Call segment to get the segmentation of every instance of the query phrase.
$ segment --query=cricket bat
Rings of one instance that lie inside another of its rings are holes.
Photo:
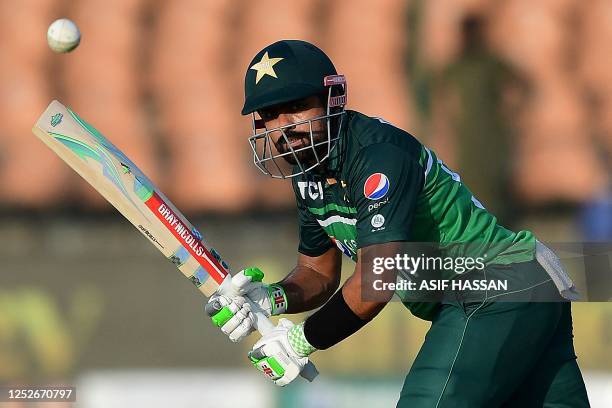
[[[169,200],[139,169],[132,161],[99,132],[68,108],[54,99],[40,117],[33,128],[33,132],[66,163],[81,176],[126,218],[208,298],[215,293],[230,295],[236,293],[231,281],[230,268],[217,251],[205,241],[200,233]],[[252,309],[255,316],[257,330],[263,335],[275,327],[258,305],[251,303]],[[311,381],[319,374],[313,364],[309,363],[302,371],[301,376]]]

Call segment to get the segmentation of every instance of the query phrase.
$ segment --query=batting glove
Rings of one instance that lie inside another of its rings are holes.
[[[277,327],[264,336],[254,345],[252,350],[249,354],[249,358],[255,367],[276,385],[281,386],[285,386],[294,380],[300,373],[309,361],[308,356],[316,350],[313,346],[309,344],[304,335],[303,327],[303,323],[296,325],[287,319],[280,319]]]
[[[261,282],[265,274],[258,268],[247,268],[234,275],[231,279],[231,288],[222,293],[213,295],[205,306],[205,311],[211,318],[213,324],[221,328],[222,332],[228,336],[231,341],[238,342],[254,331],[256,319],[252,312],[252,307],[250,303],[256,304],[267,317],[280,314],[285,312],[287,304],[286,296],[282,287],[276,284],[267,285]]]

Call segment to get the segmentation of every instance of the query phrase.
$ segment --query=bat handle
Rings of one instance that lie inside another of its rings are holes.
[[[256,319],[256,327],[259,333],[264,336],[270,332],[275,328],[274,324],[270,320],[263,312],[259,310],[259,305],[256,305],[249,301],[251,307],[255,310],[254,315]]]
[[[260,310],[259,306],[254,304],[250,302],[252,307],[255,311],[254,313],[256,320],[256,326],[259,333],[263,336],[270,332],[275,326],[264,313]],[[319,373],[315,365],[311,361],[308,362],[302,369],[299,375],[308,381],[311,382],[317,377]]]

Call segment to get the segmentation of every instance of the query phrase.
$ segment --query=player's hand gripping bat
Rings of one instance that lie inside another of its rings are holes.
[[[138,168],[134,163],[100,133],[76,114],[57,101],[52,101],[33,128],[33,132],[64,161],[91,185],[161,251],[203,294],[209,297],[215,292],[228,295],[235,295],[228,265],[181,213]],[[273,329],[274,325],[263,313],[256,304],[251,304],[256,320],[257,330],[263,335]],[[301,376],[311,381],[319,374],[313,364],[309,363],[302,371]]]

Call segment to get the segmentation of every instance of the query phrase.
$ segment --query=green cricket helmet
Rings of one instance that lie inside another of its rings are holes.
[[[338,75],[334,65],[326,54],[314,45],[301,40],[281,40],[266,47],[258,53],[250,63],[245,76],[245,102],[242,111],[243,115],[251,114],[253,122],[253,133],[249,140],[254,156],[254,163],[262,172],[276,178],[289,178],[308,172],[328,159],[338,140],[347,97],[345,79],[343,75]],[[288,125],[268,130],[258,115],[259,110],[309,97],[314,95],[326,97],[326,114]],[[309,140],[304,146],[293,148],[287,136],[287,130],[307,123],[310,130]],[[312,123],[323,120],[326,124],[326,136],[314,135]],[[270,136],[278,132],[286,147],[285,151],[279,151]],[[283,170],[279,157],[293,165],[291,169]]]

